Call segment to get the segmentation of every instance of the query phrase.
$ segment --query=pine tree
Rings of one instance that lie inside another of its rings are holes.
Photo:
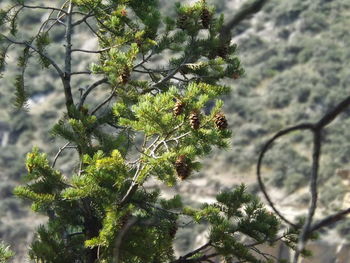
[[[54,159],[36,148],[27,155],[26,165],[27,169],[26,184],[17,188],[15,192],[18,196],[31,201],[33,210],[48,216],[48,222],[38,228],[29,252],[30,258],[36,262],[207,262],[218,255],[227,261],[269,262],[269,258],[260,257],[254,246],[268,242],[275,243],[280,224],[274,215],[268,212],[255,197],[247,193],[244,186],[218,194],[216,202],[196,209],[184,206],[179,195],[166,201],[157,190],[146,190],[142,185],[152,177],[171,187],[181,182],[178,177],[185,179],[200,168],[200,159],[209,154],[213,147],[226,148],[231,134],[223,114],[221,96],[228,93],[231,88],[219,84],[223,78],[230,78],[234,75],[242,76],[244,72],[235,53],[236,46],[219,38],[223,24],[223,17],[216,17],[214,12],[203,0],[191,5],[176,5],[177,18],[161,17],[156,0],[103,1],[87,0],[66,1],[62,6],[34,6],[19,0],[11,8],[0,11],[1,39],[1,67],[5,66],[6,53],[16,46],[23,49],[18,59],[19,73],[15,81],[16,106],[25,107],[29,93],[26,89],[26,67],[38,61],[43,68],[53,68],[61,80],[67,111],[52,129],[53,134],[66,140],[67,144],[60,149],[60,153],[69,147],[75,149],[78,157],[77,167],[67,176],[54,167],[59,154]],[[182,217],[199,224],[206,224],[210,230],[208,244],[178,259],[174,258],[173,243]],[[17,33],[21,25],[18,21],[23,10],[36,11],[48,11],[48,17],[39,28],[39,33],[33,36]],[[81,29],[88,30],[98,41],[99,48],[95,50],[84,50],[73,43],[72,39]],[[66,33],[63,42],[54,43],[64,45],[64,57],[61,61],[55,57],[51,29],[63,25]],[[109,89],[110,94],[104,101],[96,101],[96,108],[90,109],[84,104],[91,91],[102,85]],[[102,78],[90,84],[79,97],[74,95],[73,77],[82,76],[91,79],[90,75]],[[74,64],[79,58],[77,52],[99,57],[89,70],[82,72],[75,69]],[[154,62],[157,56],[170,61],[162,67],[158,67]],[[209,112],[203,109],[209,104],[214,105]],[[209,247],[215,250],[212,254],[204,253]],[[207,33],[204,38],[201,33],[204,29]],[[108,126],[115,129],[112,134]],[[163,56],[170,53],[170,59]]]

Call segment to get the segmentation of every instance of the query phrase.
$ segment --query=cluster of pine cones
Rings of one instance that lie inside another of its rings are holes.
[[[205,6],[201,11],[200,17],[203,28],[207,29],[209,28],[212,17],[212,14]],[[186,14],[180,14],[177,20],[177,26],[184,31],[189,24],[189,16]]]
[[[214,117],[214,122],[216,127],[220,130],[222,130],[227,129],[228,125],[227,120],[224,114],[220,112],[221,113],[217,113]],[[200,118],[200,113],[195,110],[190,113],[189,118],[189,122],[191,127],[196,130],[200,128],[201,121]],[[177,98],[177,100],[173,109],[173,113],[176,117],[177,116],[181,115],[184,111],[185,107],[185,103]]]
[[[178,176],[181,180],[184,180],[190,175],[191,171],[191,160],[184,155],[180,155],[176,160],[174,165]],[[215,125],[219,130],[223,130],[227,129],[228,125],[227,120],[224,114],[220,112],[214,116],[214,121]],[[200,128],[201,121],[200,120],[200,113],[195,110],[190,113],[188,120],[189,119],[190,124],[191,128],[196,130]],[[179,99],[178,98],[173,109],[173,113],[176,117],[177,116],[181,115],[184,111],[186,106],[184,102]]]

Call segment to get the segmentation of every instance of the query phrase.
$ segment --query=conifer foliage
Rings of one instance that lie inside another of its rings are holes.
[[[9,248],[9,247],[2,243],[0,243],[0,263],[5,263],[13,257],[13,253]]]
[[[162,199],[158,190],[147,190],[142,186],[148,179],[155,178],[170,187],[187,179],[200,168],[200,159],[211,151],[213,147],[226,148],[231,134],[225,117],[222,112],[223,103],[218,97],[229,92],[230,88],[219,84],[220,80],[244,73],[235,54],[236,46],[230,43],[221,43],[220,32],[223,25],[223,17],[216,17],[214,10],[201,0],[191,6],[176,4],[177,18],[161,17],[156,0],[110,0],[106,1],[86,0],[69,0],[60,5],[53,1],[31,5],[26,1],[16,0],[13,6],[0,12],[1,67],[5,67],[6,52],[18,48],[22,49],[22,54],[19,58],[19,74],[15,82],[16,106],[24,106],[30,91],[26,90],[26,68],[30,63],[39,63],[44,68],[52,68],[61,80],[66,104],[66,113],[52,129],[52,134],[65,139],[67,143],[56,156],[48,156],[35,147],[27,156],[27,166],[26,184],[15,189],[17,195],[32,202],[32,210],[48,215],[49,221],[38,229],[29,251],[30,258],[36,262],[209,262],[211,257],[221,257],[228,261],[237,260],[244,262],[268,262],[269,258],[258,253],[255,245],[276,240],[279,223],[274,216],[266,211],[256,198],[246,193],[244,186],[218,194],[215,204],[204,204],[199,210],[184,206],[179,195],[169,200]],[[206,224],[210,230],[208,244],[176,260],[173,249],[173,243],[183,217],[199,224]],[[31,37],[16,32],[21,30],[20,17],[23,10],[47,12],[46,19],[38,28],[39,32]],[[77,166],[67,176],[54,167],[59,154],[69,147],[76,150]],[[71,39],[82,29],[87,30],[98,40],[98,50],[86,50],[74,44]],[[65,30],[65,37],[57,42],[55,46],[61,45],[64,56],[62,60],[53,54],[51,28],[63,26]],[[103,84],[111,92],[104,101],[95,101],[95,107],[90,109],[85,103],[91,92]],[[91,60],[99,56],[88,71],[81,72],[74,68],[74,62],[80,59],[79,54],[91,55]],[[91,80],[90,84],[78,97],[72,79],[78,76]],[[161,68],[154,61],[160,58],[164,59]],[[243,243],[243,237],[251,243]],[[206,253],[208,248],[212,248],[211,253]]]

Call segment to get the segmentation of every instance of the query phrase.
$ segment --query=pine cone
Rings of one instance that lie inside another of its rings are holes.
[[[198,112],[196,111],[192,111],[189,117],[190,124],[193,130],[194,129],[196,130],[199,129],[200,125],[200,117]]]
[[[88,110],[89,112],[88,108],[87,108],[83,106],[81,107],[79,108],[81,109],[79,109],[82,114],[84,115],[88,115]]]
[[[207,29],[209,28],[211,18],[211,14],[209,10],[207,8],[203,8],[201,15],[201,21],[204,28]]]
[[[226,57],[227,59],[228,52],[229,50],[227,45],[220,45],[218,48],[217,52],[218,56],[219,56],[225,59]]]
[[[232,76],[232,78],[236,80],[236,79],[240,78],[240,74],[238,73],[234,73]]]
[[[188,25],[188,19],[189,17],[185,14],[181,14],[180,16],[179,14],[177,21],[177,25],[180,29],[185,30],[187,25]]]
[[[169,228],[169,232],[168,232],[170,237],[171,237],[173,240],[177,232],[178,228],[176,224],[176,222],[174,222],[174,224]]]
[[[121,16],[123,17],[127,16],[127,10],[126,9],[122,9],[120,12]]]
[[[178,116],[182,114],[184,110],[185,104],[185,103],[178,99],[177,100],[173,109],[173,114],[176,116]]]
[[[191,169],[189,163],[189,162],[185,155],[180,155],[177,159],[175,163],[175,168],[178,176],[181,180],[185,180],[190,174],[191,173]]]
[[[125,67],[120,77],[120,81],[122,84],[126,84],[129,81],[130,77],[130,72],[129,68]]]
[[[222,113],[217,113],[214,118],[214,120],[216,127],[220,130],[222,130],[227,129],[228,125],[227,120],[224,114]]]
[[[129,214],[125,214],[125,215],[121,217],[120,221],[121,225],[122,226],[126,225],[129,219],[130,215]]]

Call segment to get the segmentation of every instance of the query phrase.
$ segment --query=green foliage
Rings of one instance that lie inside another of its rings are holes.
[[[14,253],[10,250],[8,246],[7,246],[3,243],[1,241],[0,246],[0,263],[5,263],[9,262],[9,261],[14,255]]]
[[[252,243],[261,244],[270,241],[272,246],[275,240],[280,226],[279,222],[273,214],[267,211],[254,195],[248,194],[245,190],[245,186],[241,185],[233,191],[225,191],[216,196],[218,202],[211,204],[206,204],[199,210],[185,209],[184,213],[192,217],[197,222],[207,221],[211,227],[209,237],[214,248],[224,257],[226,261],[231,261],[235,259],[251,262],[269,262],[269,260],[263,261],[258,259],[249,245],[245,245],[240,242],[240,238],[244,236],[248,237]]]

